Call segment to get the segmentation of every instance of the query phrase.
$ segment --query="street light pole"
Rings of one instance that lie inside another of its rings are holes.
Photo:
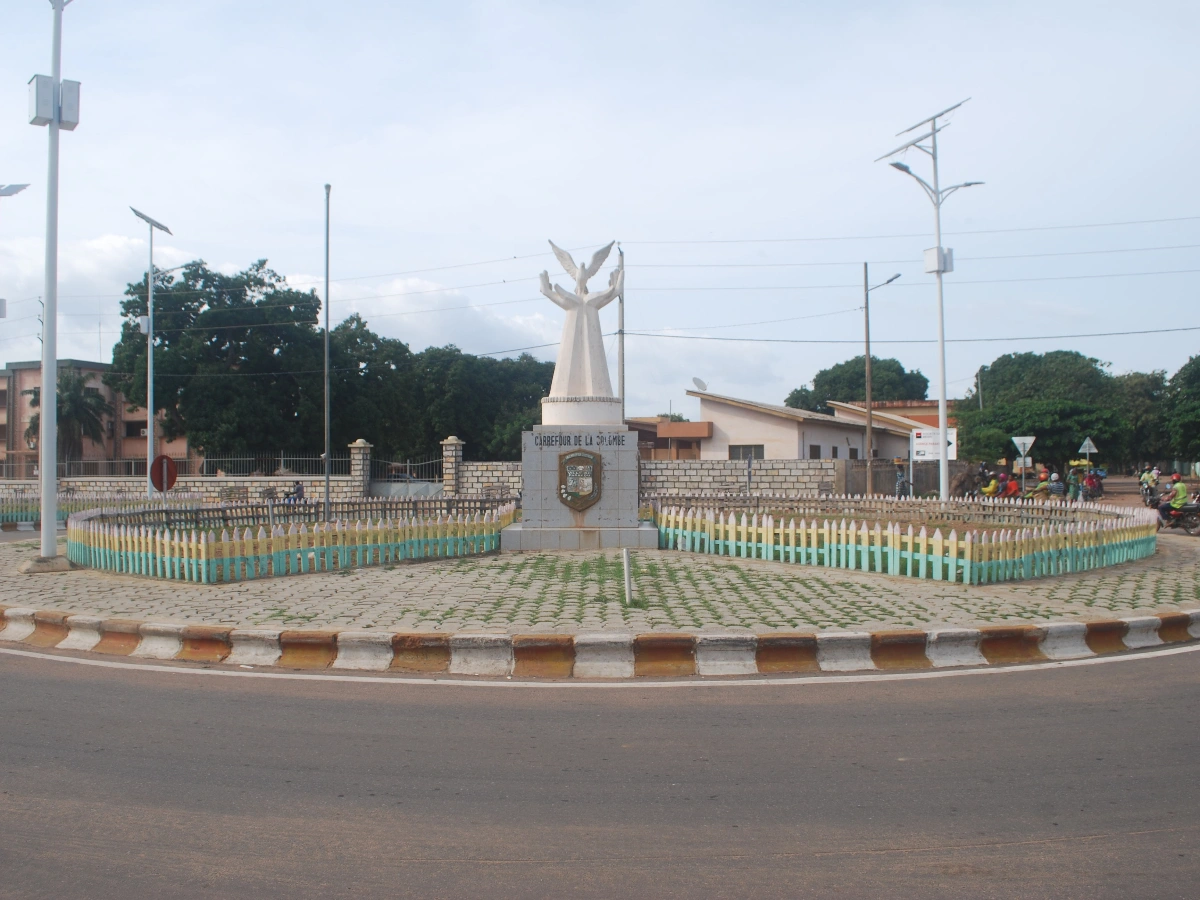
[[[925,271],[936,275],[939,361],[939,425],[941,449],[939,459],[939,482],[940,498],[944,501],[949,498],[948,427],[943,289],[943,273],[953,270],[953,252],[942,247],[941,242],[942,236],[940,214],[941,206],[949,196],[959,189],[984,184],[978,181],[968,181],[944,189],[940,188],[937,142],[937,136],[948,124],[939,125],[938,120],[967,102],[969,98],[932,116],[901,132],[897,136],[904,135],[925,125],[929,126],[929,131],[874,160],[880,161],[911,148],[920,149],[932,158],[932,186],[914,173],[905,163],[894,161],[889,164],[917,181],[930,199],[934,209],[936,246],[925,253]],[[922,142],[927,140],[931,143],[926,147]]]
[[[57,557],[57,263],[59,163],[59,143],[62,114],[61,44],[63,9],[72,0],[51,0],[53,18],[51,76],[49,82],[50,108],[48,117],[35,117],[34,124],[48,124],[48,154],[47,203],[44,278],[44,308],[42,336],[42,363],[39,455],[40,475],[40,555],[44,558]],[[44,76],[35,76],[33,86],[34,97],[39,96],[39,81]]]
[[[902,276],[898,273],[874,288],[869,286],[869,266],[865,261],[863,265],[865,357],[865,370],[866,440],[867,476],[866,495],[873,494],[872,468],[873,464],[873,424],[871,366],[869,295],[872,290],[885,286]]]
[[[621,410],[622,424],[624,425],[626,416],[625,365],[625,346],[624,313],[625,298],[624,293],[624,283],[622,280],[622,289],[618,299],[618,390],[621,400]],[[618,243],[619,262],[620,270],[624,272],[624,255],[623,250]]]
[[[329,523],[331,512],[330,494],[331,486],[331,422],[330,399],[330,328],[329,247],[330,225],[330,200],[331,184],[325,184],[325,250],[324,257],[325,267],[324,290],[324,428],[325,432],[324,475],[324,520]]]
[[[154,258],[154,229],[161,230],[168,234],[172,234],[169,228],[156,220],[130,206],[131,211],[139,218],[147,223],[149,234],[149,257],[147,279],[148,294],[147,303],[147,326],[146,330],[147,348],[147,426],[146,430],[147,440],[146,448],[147,474],[146,486],[148,499],[153,499],[154,489],[151,473],[152,463],[155,457],[155,410],[154,387],[154,283],[155,279]]]

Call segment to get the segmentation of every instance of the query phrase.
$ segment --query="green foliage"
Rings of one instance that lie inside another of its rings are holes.
[[[1015,449],[1011,442],[1012,435],[1035,435],[1037,439],[1032,452],[1035,459],[1055,464],[1064,469],[1066,461],[1075,457],[1084,438],[1090,436],[1101,449],[1125,446],[1128,438],[1128,424],[1116,410],[1080,401],[1052,399],[1040,400],[1030,399],[990,406],[982,410],[971,408],[956,412],[960,441],[960,458],[993,460],[1002,457],[1014,457]]]
[[[1108,364],[1073,351],[1052,351],[1044,354],[1030,353],[1008,354],[981,368],[979,378],[985,407],[1027,400],[1078,400],[1095,403],[1109,401],[1112,388],[1112,376],[1105,370]]]
[[[89,382],[96,377],[93,373],[84,374],[61,367],[58,374],[56,419],[58,459],[63,460],[82,459],[83,441],[85,437],[99,444],[104,439],[104,418],[112,413],[112,407]],[[40,412],[33,415],[24,435],[27,441],[36,440],[40,429]],[[40,387],[21,392],[31,396],[30,406],[40,408]]]
[[[658,413],[658,418],[666,418],[671,422],[686,422],[690,421],[681,414],[671,413]]]
[[[826,404],[830,401],[852,402],[865,400],[865,355],[861,355],[818,372],[814,379],[812,388],[802,387],[791,391],[784,402],[789,407],[827,413],[833,412]],[[919,370],[907,371],[899,361],[893,358],[880,359],[872,355],[872,400],[921,400],[927,397],[928,380]]]
[[[1179,457],[1191,461],[1200,460],[1200,355],[1191,357],[1172,377],[1167,388],[1167,408],[1163,418],[1172,448]]]
[[[324,446],[323,334],[317,323],[321,302],[315,293],[293,290],[261,260],[235,276],[212,271],[201,260],[187,265],[178,279],[155,289],[155,406],[166,414],[165,430],[169,438],[186,434],[191,445],[211,455],[285,452],[318,453]],[[377,454],[416,458],[440,455],[440,441],[452,433],[466,441],[467,458],[514,459],[520,455],[520,433],[538,419],[538,400],[547,394],[554,367],[528,356],[498,360],[467,355],[452,346],[413,353],[404,342],[375,335],[356,314],[330,330],[331,433],[335,453],[359,437],[375,445]],[[129,285],[123,311],[127,318],[106,381],[135,404],[145,404],[145,338],[136,328],[135,317],[146,314],[146,282]]]
[[[1165,419],[1168,395],[1165,372],[1109,374],[1108,364],[1074,351],[1052,351],[1044,354],[1026,353],[1004,355],[979,371],[984,410],[977,409],[978,394],[973,394],[956,410],[962,451],[969,458],[995,459],[1015,454],[1009,438],[1016,434],[1033,434],[1038,438],[1033,451],[1034,458],[1059,464],[1078,456],[1078,447],[1089,435],[1100,449],[1100,458],[1111,463],[1130,464],[1169,456],[1171,439]]]

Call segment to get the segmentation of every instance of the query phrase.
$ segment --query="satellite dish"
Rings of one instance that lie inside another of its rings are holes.
[[[707,384],[700,379],[694,377],[692,380],[697,389],[703,392],[707,392],[708,388]]]

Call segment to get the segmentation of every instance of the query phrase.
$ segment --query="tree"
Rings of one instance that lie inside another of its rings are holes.
[[[1026,353],[1004,355],[979,370],[984,409],[968,401],[956,407],[961,455],[971,459],[994,459],[1014,456],[1011,435],[1035,435],[1037,440],[1031,455],[1061,467],[1078,455],[1078,449],[1085,438],[1091,436],[1106,461],[1126,463],[1140,454],[1147,442],[1157,441],[1154,411],[1143,407],[1161,394],[1161,374],[1132,373],[1116,378],[1107,371],[1108,364],[1074,351],[1052,351],[1044,354]]]
[[[210,456],[320,452],[324,445],[323,335],[316,324],[321,302],[315,293],[293,290],[261,260],[242,272],[226,276],[197,261],[156,291],[155,399],[169,437],[186,434],[190,444]],[[377,455],[417,459],[440,455],[440,441],[454,433],[467,442],[466,456],[475,459],[515,459],[520,457],[521,432],[539,420],[539,402],[548,392],[554,366],[527,356],[498,360],[465,354],[453,346],[413,353],[405,342],[376,335],[354,314],[330,330],[332,442],[336,452],[360,437],[375,445]],[[133,324],[145,311],[146,283],[129,284],[123,310],[127,318],[106,382],[137,404],[145,404],[145,338]]]
[[[1167,388],[1165,426],[1174,455],[1181,460],[1194,461],[1200,459],[1200,354],[1190,358],[1171,378]]]
[[[1116,410],[1078,401],[1052,400],[1024,400],[980,409],[968,407],[955,413],[959,430],[960,458],[991,460],[1014,457],[1015,449],[1011,441],[1012,435],[1036,435],[1036,443],[1031,453],[1037,459],[1065,469],[1067,461],[1078,456],[1078,448],[1085,437],[1090,436],[1101,449],[1122,447],[1127,441],[1128,425]],[[1106,451],[1105,458],[1115,458]]]
[[[865,400],[865,355],[861,355],[823,370],[813,378],[813,388],[803,387],[793,390],[784,401],[786,406],[829,414],[833,411],[827,406],[828,401],[852,402]],[[899,361],[893,358],[881,359],[872,356],[872,400],[921,400],[927,397],[928,380],[919,370],[907,371]]]
[[[58,372],[56,421],[57,425],[57,452],[59,460],[76,460],[82,458],[84,437],[98,444],[104,441],[104,417],[113,413],[112,407],[89,382],[95,377],[94,373],[83,374],[78,371],[62,368]],[[40,412],[33,415],[23,437],[31,443],[37,438],[40,428]],[[40,388],[32,388],[21,393],[31,396],[30,407],[40,408]]]

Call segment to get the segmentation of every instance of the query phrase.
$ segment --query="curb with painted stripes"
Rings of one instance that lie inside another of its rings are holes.
[[[151,659],[311,670],[330,669],[501,677],[614,679],[643,677],[736,676],[980,666],[1081,658],[1200,639],[1200,610],[1107,620],[1024,625],[842,632],[584,634],[391,633],[363,631],[246,629],[113,619],[20,607],[0,608],[0,641],[17,641],[33,646]]]

